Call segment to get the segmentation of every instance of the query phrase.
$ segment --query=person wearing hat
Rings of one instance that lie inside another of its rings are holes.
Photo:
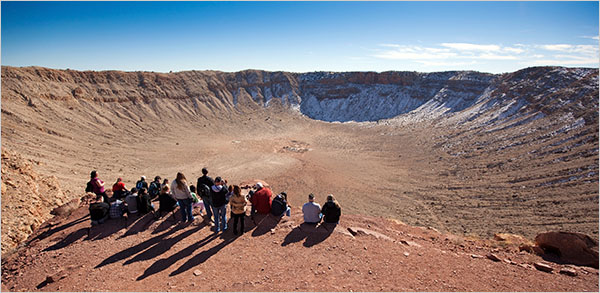
[[[136,187],[138,190],[138,191],[142,189],[142,188],[146,188],[147,191],[148,189],[148,183],[144,180],[146,180],[146,177],[142,175],[140,180],[136,182]]]
[[[250,200],[252,205],[252,210],[251,214],[257,213],[262,214],[268,214],[271,212],[272,194],[271,189],[263,187],[262,183],[258,182],[255,186],[256,190],[252,196]]]
[[[321,211],[321,207],[318,203],[314,202],[314,196],[311,192],[308,196],[308,202],[303,205],[302,209],[304,220],[305,223],[310,224],[318,224],[321,220],[322,216]]]

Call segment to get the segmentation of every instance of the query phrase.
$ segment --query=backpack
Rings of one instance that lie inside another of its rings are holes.
[[[151,197],[152,198],[153,198],[159,194],[160,190],[160,184],[153,181],[150,185],[149,189],[149,193]]]
[[[198,194],[199,194],[201,198],[209,198],[210,196],[210,188],[205,184],[200,184],[200,186],[198,186]]]
[[[141,190],[144,186],[143,185],[144,182],[140,180],[136,183],[136,188],[137,190]]]
[[[272,200],[271,213],[275,216],[280,216],[286,211],[287,207],[287,203],[282,197],[278,196],[277,196]]]
[[[91,192],[93,192],[93,187],[92,180],[90,180],[89,182],[88,180],[85,190],[86,193]]]

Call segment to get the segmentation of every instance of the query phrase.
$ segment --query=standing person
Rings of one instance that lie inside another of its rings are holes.
[[[185,177],[181,172],[178,172],[175,180],[171,185],[171,191],[173,195],[177,200],[179,204],[181,212],[183,222],[187,221],[191,222],[195,219],[192,215],[192,196]]]
[[[255,212],[261,214],[267,214],[271,212],[272,194],[271,189],[263,187],[262,183],[258,182],[255,186],[257,190],[254,193],[251,198],[252,208],[251,214],[253,215]]]
[[[137,196],[138,191],[136,187],[132,188],[130,193],[125,197],[125,201],[127,204],[128,213],[131,214],[136,214],[138,211],[138,201]]]
[[[311,192],[308,196],[308,202],[303,205],[302,209],[304,220],[305,223],[310,224],[316,224],[320,222],[322,217],[321,211],[321,207],[318,203],[314,202],[314,196]]]
[[[141,179],[136,182],[136,187],[138,190],[138,191],[142,189],[142,188],[146,188],[147,191],[148,189],[148,183],[144,180],[146,180],[146,178],[145,176],[141,176]]]
[[[245,207],[247,202],[245,197],[241,195],[241,188],[237,185],[233,185],[233,195],[230,200],[230,204],[233,220],[234,218],[233,229],[233,234],[237,236],[237,225],[239,219],[241,223],[240,230],[240,234],[244,234],[244,229]]]
[[[227,224],[226,209],[227,205],[226,194],[228,193],[228,189],[226,185],[226,181],[219,177],[215,177],[215,183],[211,189],[212,202],[213,212],[215,227],[215,232],[225,231],[227,228]],[[219,225],[220,220],[222,224],[222,229]]]
[[[116,182],[113,186],[112,188],[113,194],[113,198],[118,199],[119,199],[125,196],[126,191],[126,187],[124,182],[122,182],[122,178],[119,177]]]
[[[205,222],[210,223],[212,216],[212,202],[211,189],[214,184],[214,180],[208,176],[207,177],[208,171],[206,167],[201,170],[203,175],[197,179],[197,183],[196,188],[197,186],[198,193],[203,202],[206,211],[206,215]]]
[[[96,194],[97,198],[102,197],[104,202],[108,204],[109,202],[108,196],[106,194],[103,181],[99,179],[98,174],[96,170],[92,170],[90,174],[91,179],[90,180],[91,183],[93,188],[93,192]]]
[[[272,201],[271,206],[271,214],[278,217],[282,217],[284,215],[291,216],[291,209],[287,202],[287,194],[284,192],[282,192],[276,196],[275,197]]]
[[[323,221],[326,223],[334,223],[338,225],[341,214],[341,208],[339,204],[335,199],[331,193],[327,198],[327,202],[322,206],[321,212],[323,215]]]
[[[149,189],[148,189],[151,200],[152,199],[156,198],[159,194],[161,190],[161,184],[160,182],[161,178],[160,176],[156,176],[154,179],[155,180],[151,182],[150,185]]]

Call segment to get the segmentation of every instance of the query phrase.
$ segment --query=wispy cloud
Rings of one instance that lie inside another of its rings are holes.
[[[540,65],[589,65],[598,64],[598,58],[599,50],[598,46],[592,45],[568,44],[535,44],[531,45],[521,44],[504,45],[493,44],[454,43],[447,42],[432,46],[423,46],[392,44],[381,44],[372,57],[391,60],[403,60],[431,66],[457,66],[470,65],[481,62],[498,61],[514,62],[519,64]]]
[[[597,34],[597,36],[581,36],[581,38],[583,38],[597,40],[597,41],[600,40],[600,38]]]
[[[494,51],[498,51],[502,48],[501,47],[497,45],[485,45],[466,43],[442,43],[441,46],[462,51],[482,51],[487,52]]]

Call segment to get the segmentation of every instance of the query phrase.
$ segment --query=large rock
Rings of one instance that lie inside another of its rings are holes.
[[[585,234],[568,232],[548,232],[537,235],[535,239],[536,245],[543,249],[545,253],[552,253],[557,255],[563,262],[579,265],[591,266],[597,268],[598,268],[598,243],[593,239]]]

